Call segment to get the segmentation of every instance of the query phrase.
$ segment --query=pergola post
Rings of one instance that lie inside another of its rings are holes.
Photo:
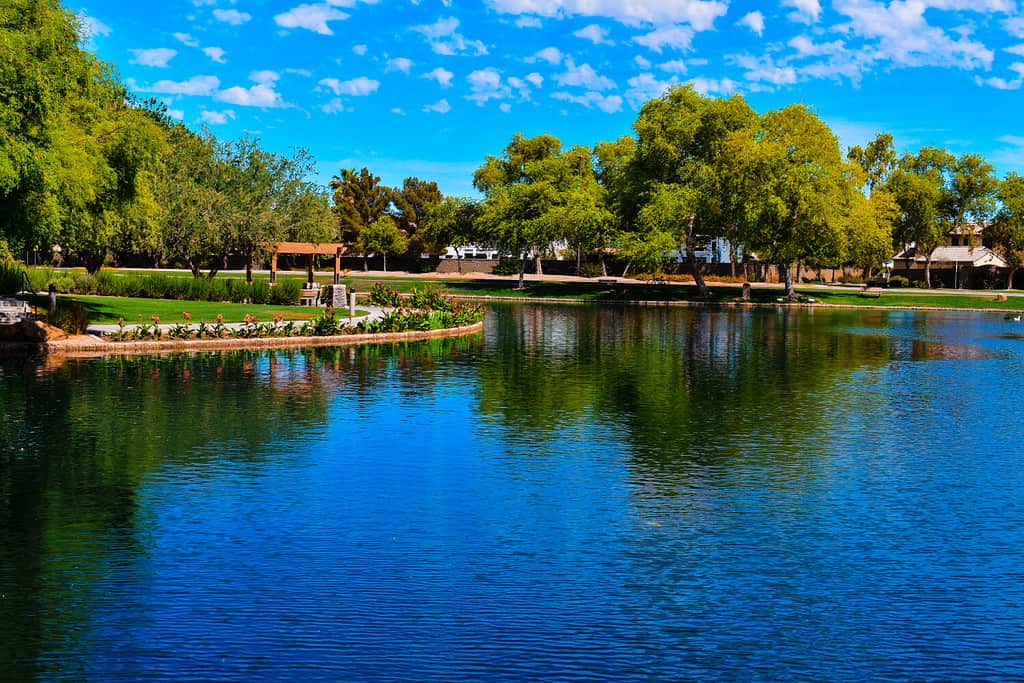
[[[333,285],[340,285],[340,264],[341,250],[340,248],[335,251],[334,266],[334,270]]]
[[[276,281],[277,263],[278,255],[276,251],[271,254],[270,284],[274,284]]]
[[[310,253],[307,266],[307,285],[311,288],[313,284],[314,280],[314,262],[316,255],[315,253]]]

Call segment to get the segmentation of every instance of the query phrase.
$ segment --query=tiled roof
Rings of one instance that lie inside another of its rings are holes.
[[[1006,267],[1007,263],[987,247],[981,246],[939,246],[932,253],[932,265],[943,263],[966,263],[975,266],[989,266]],[[925,257],[917,253],[916,248],[912,247],[894,257],[899,260],[905,260],[911,258],[918,262],[925,262]]]

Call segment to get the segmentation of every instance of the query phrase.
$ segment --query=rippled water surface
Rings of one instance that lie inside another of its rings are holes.
[[[16,681],[214,681],[701,680],[1024,679],[1024,372],[1024,327],[993,315],[863,311],[757,312],[524,306],[495,307],[482,337],[402,346],[68,361],[0,359],[0,679]]]

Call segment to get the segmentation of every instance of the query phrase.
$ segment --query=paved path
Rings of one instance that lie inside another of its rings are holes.
[[[361,321],[380,319],[383,315],[384,309],[377,306],[359,304],[356,309],[366,311],[368,315],[356,317],[350,320],[347,316],[347,311],[340,311],[337,317],[345,324],[357,324]],[[119,324],[90,324],[86,333],[100,336],[111,333],[116,333],[119,329]],[[246,323],[238,322],[224,323],[225,327],[231,329],[242,329]],[[181,323],[160,323],[161,331],[168,331]],[[309,320],[307,319],[298,320],[294,319],[290,321],[286,319],[279,324],[283,326],[289,322],[301,323]],[[134,329],[140,325],[131,323],[124,326],[125,331]],[[194,320],[189,323],[193,328],[198,327],[200,321]],[[261,319],[260,323],[270,322]],[[146,326],[151,328],[151,324]]]

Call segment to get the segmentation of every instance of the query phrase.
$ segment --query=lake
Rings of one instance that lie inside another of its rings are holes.
[[[237,681],[903,680],[1024,679],[1024,431],[1019,424],[1024,386],[1024,327],[993,314],[840,310],[730,310],[493,305],[482,336],[397,346],[73,360],[0,359],[0,671],[10,681]]]

